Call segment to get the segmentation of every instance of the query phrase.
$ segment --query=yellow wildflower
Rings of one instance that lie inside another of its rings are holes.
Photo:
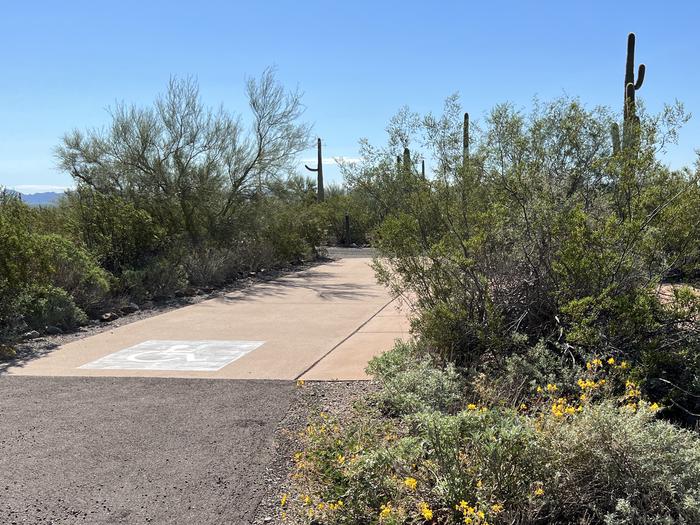
[[[499,503],[498,503],[491,505],[491,511],[495,514],[496,514],[500,513],[503,509],[503,505]]]
[[[478,479],[476,483],[476,487],[480,489],[481,487],[482,489],[483,484],[482,480]]]
[[[538,497],[544,495],[544,491],[543,488],[539,487],[535,489],[534,494],[534,495]]]
[[[655,402],[649,407],[651,411],[656,411],[660,409],[660,406]]]
[[[630,366],[629,365],[626,361],[622,361],[619,366],[619,368],[626,369]]]
[[[392,512],[392,508],[390,504],[389,503],[381,505],[380,510],[379,516],[380,520],[384,519],[390,516]]]
[[[570,406],[567,406],[565,410],[565,413],[569,415],[573,415],[575,412],[576,411],[574,407]]]
[[[550,393],[556,392],[558,389],[556,384],[550,384],[548,383],[546,387],[547,391]]]
[[[543,391],[542,387],[538,385],[536,389],[537,393],[542,393]]]
[[[284,493],[281,498],[280,502],[280,506],[283,507],[286,505],[288,498],[288,494]]]
[[[419,511],[422,516],[425,520],[432,520],[433,516],[433,512],[432,511],[426,502],[420,502],[418,508],[419,506]]]
[[[417,485],[417,481],[415,478],[411,477],[406,477],[404,481],[404,485],[411,490],[416,490]]]
[[[615,359],[612,357],[610,357],[607,361],[608,364],[610,365],[614,365],[615,363]]]
[[[477,409],[477,405],[471,403],[467,405],[467,409],[472,411]]]
[[[341,454],[338,454],[337,458],[337,462],[341,465],[343,465],[345,462],[345,456]]]

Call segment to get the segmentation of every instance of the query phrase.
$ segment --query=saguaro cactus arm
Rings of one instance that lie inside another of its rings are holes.
[[[317,168],[312,168],[305,164],[306,169],[313,172],[317,172],[317,200],[321,203],[324,199],[323,173],[322,154],[322,147],[321,138],[317,138]]]

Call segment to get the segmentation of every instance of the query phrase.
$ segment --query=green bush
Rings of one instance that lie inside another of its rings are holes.
[[[48,326],[55,326],[64,330],[73,330],[87,321],[87,315],[77,306],[69,293],[63,289],[48,285],[30,287],[22,292],[18,297],[17,308],[27,326],[31,329],[42,331]]]
[[[544,393],[539,406],[512,408],[492,408],[469,401],[468,393],[461,397],[461,409],[454,410],[454,402],[445,407],[427,407],[421,403],[406,403],[412,393],[421,396],[422,385],[413,382],[410,364],[420,358],[412,348],[402,345],[373,362],[371,367],[380,383],[383,413],[359,404],[353,413],[337,419],[324,415],[310,423],[303,435],[304,451],[295,456],[294,493],[287,510],[327,524],[356,523],[532,524],[569,523],[696,523],[700,517],[700,436],[656,418],[657,407],[640,401],[631,406],[629,396],[621,403],[579,401],[577,397],[560,397],[562,392]],[[392,389],[395,384],[406,384],[406,390]],[[406,407],[400,415],[394,407]]]
[[[400,207],[392,208],[374,235],[380,258],[374,263],[380,280],[394,290],[416,298],[417,314],[413,327],[428,348],[443,360],[471,370],[501,368],[509,356],[521,355],[540,341],[561,360],[569,359],[581,367],[591,356],[610,356],[630,362],[640,375],[643,390],[652,400],[682,406],[686,414],[693,413],[697,401],[690,396],[700,375],[694,350],[698,347],[700,295],[678,290],[662,299],[660,283],[675,261],[691,261],[698,247],[697,228],[677,226],[693,206],[700,207],[695,176],[686,171],[672,172],[655,158],[657,142],[667,130],[662,118],[642,117],[643,138],[633,156],[612,153],[609,146],[610,114],[601,109],[589,111],[575,100],[563,99],[538,106],[527,116],[506,105],[495,107],[480,134],[474,135],[470,157],[466,164],[459,154],[445,155],[440,175],[427,182],[415,173],[392,169],[404,183]],[[443,128],[428,117],[423,121],[426,135],[436,137],[460,131],[450,113]],[[392,171],[391,160],[381,156],[364,169],[368,173]],[[680,111],[666,113],[669,127],[682,118]],[[682,374],[676,373],[682,359],[690,370]],[[678,230],[679,242],[666,240]],[[675,384],[653,382],[659,377]]]
[[[464,385],[462,377],[451,364],[442,370],[432,365],[430,357],[426,355],[421,356],[413,343],[398,342],[393,350],[380,355],[371,360],[366,371],[377,378],[382,384],[382,389],[377,395],[377,399],[385,411],[395,415],[434,411],[450,412],[458,409]]]
[[[0,338],[11,338],[27,327],[41,331],[51,324],[69,330],[85,322],[85,312],[94,313],[104,301],[109,289],[109,274],[99,267],[90,253],[68,238],[57,234],[49,234],[41,232],[42,222],[37,213],[14,197],[6,195],[0,201],[0,244],[4,245],[0,253]]]

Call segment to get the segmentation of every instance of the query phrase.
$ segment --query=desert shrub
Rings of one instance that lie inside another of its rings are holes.
[[[118,274],[125,269],[137,268],[148,259],[160,253],[167,245],[166,240],[167,236],[164,226],[160,224],[145,210],[115,193],[102,193],[82,184],[73,192],[69,194],[63,205],[70,218],[72,231],[95,256],[102,266],[110,272]]]
[[[323,219],[317,206],[292,205],[278,202],[273,202],[268,204],[263,233],[263,239],[270,243],[274,253],[274,259],[282,263],[297,261],[313,257],[316,253],[316,247],[320,245],[324,235]]]
[[[326,198],[323,204],[325,219],[328,226],[328,241],[333,244],[339,244],[347,242],[345,238],[345,215],[349,215],[350,235],[349,242],[360,245],[370,243],[372,232],[379,224],[380,218],[371,201],[361,192],[334,186],[330,186],[326,192]]]
[[[4,245],[0,253],[0,337],[10,337],[27,327],[42,330],[50,324],[66,329],[74,328],[85,321],[85,311],[91,312],[98,308],[109,291],[108,273],[98,266],[92,255],[81,246],[68,238],[57,234],[48,234],[41,231],[42,221],[37,219],[37,213],[14,197],[5,196],[0,202],[0,244]]]
[[[34,239],[36,253],[34,269],[37,273],[36,279],[40,282],[50,282],[52,286],[65,290],[81,308],[89,312],[94,310],[100,306],[109,290],[109,278],[108,273],[97,265],[93,256],[87,251],[64,237],[56,234],[50,235],[37,235]]]
[[[196,286],[211,285],[219,286],[231,278],[241,268],[237,268],[234,262],[235,258],[230,249],[222,249],[211,246],[203,246],[183,254],[182,267],[189,283]]]
[[[87,319],[85,312],[78,307],[72,297],[66,290],[51,285],[30,286],[21,292],[17,301],[17,311],[21,313],[23,325],[31,329],[42,331],[48,326],[55,326],[64,330],[72,330],[85,323]]]
[[[450,412],[458,408],[463,388],[463,379],[452,364],[443,369],[437,368],[431,363],[431,358],[424,354],[420,356],[413,343],[397,342],[394,349],[372,359],[366,370],[378,379],[383,387],[377,395],[377,400],[386,411],[395,415],[434,411]]]
[[[672,233],[674,220],[689,216],[690,202],[697,202],[696,175],[686,171],[672,172],[654,158],[658,144],[682,116],[679,110],[671,110],[661,119],[643,116],[639,147],[634,152],[613,154],[609,145],[610,114],[604,110],[589,111],[574,100],[564,99],[536,106],[531,115],[525,115],[506,105],[497,107],[487,119],[485,129],[474,137],[470,158],[465,162],[455,144],[440,156],[439,176],[427,182],[414,172],[394,168],[395,178],[403,176],[404,186],[400,207],[390,210],[373,238],[380,256],[375,263],[380,280],[398,292],[415,296],[418,312],[413,327],[431,351],[468,369],[499,368],[509,355],[522,355],[540,341],[561,360],[572,358],[579,367],[596,354],[629,361],[641,373],[642,389],[656,401],[677,403],[691,413],[690,395],[700,373],[697,368],[679,376],[684,382],[650,388],[654,377],[670,380],[680,359],[687,359],[686,366],[697,367],[692,348],[697,348],[699,295],[680,291],[662,298],[659,284],[682,253],[692,256],[699,240],[692,225],[682,230],[678,243],[664,240]],[[430,117],[424,120],[425,135],[439,146],[460,131],[452,108],[439,126]],[[392,169],[390,159],[369,157],[368,174]]]
[[[175,291],[179,290],[187,285],[187,276],[181,262],[181,257],[178,252],[173,251],[167,254],[152,258],[137,269],[129,269],[123,271],[115,288],[115,293],[126,295],[139,302],[154,299],[161,299],[172,297]]]
[[[356,405],[354,413],[334,418],[323,414],[310,423],[303,435],[304,450],[295,456],[294,493],[284,499],[283,511],[297,513],[324,523],[442,523],[446,524],[553,523],[695,523],[700,513],[700,439],[697,434],[656,418],[658,408],[640,400],[632,405],[628,396],[618,402],[582,400],[577,396],[564,397],[552,387],[541,394],[541,403],[519,408],[491,407],[471,402],[466,392],[457,411],[426,410],[422,404],[415,405],[417,412],[405,411],[398,416],[392,407],[402,403],[407,392],[387,389],[399,376],[412,374],[408,363],[417,357],[409,348],[401,345],[373,365],[385,397],[397,400],[393,403],[378,405],[382,412],[365,405]],[[593,374],[614,374],[612,370],[587,371]],[[595,368],[612,367],[610,363],[593,364]],[[421,388],[407,381],[408,388]]]

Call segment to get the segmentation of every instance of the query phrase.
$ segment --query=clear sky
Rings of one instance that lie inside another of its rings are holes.
[[[669,152],[668,161],[674,168],[693,163],[700,140],[700,25],[700,2],[524,1],[383,2],[379,1],[178,1],[5,1],[0,12],[0,184],[27,190],[71,185],[71,177],[56,170],[53,149],[67,130],[102,126],[109,120],[105,108],[118,100],[146,104],[162,91],[171,75],[196,75],[204,101],[246,114],[243,83],[246,76],[257,75],[267,66],[276,65],[281,82],[305,91],[306,117],[326,145],[324,157],[357,156],[357,139],[365,136],[375,143],[384,143],[387,119],[404,103],[419,112],[439,111],[446,96],[458,90],[472,118],[482,117],[495,103],[509,101],[527,110],[534,95],[546,100],[563,94],[574,95],[590,106],[601,104],[619,108],[622,103],[626,34],[637,32],[637,61],[647,63],[646,81],[638,95],[652,112],[659,110],[664,102],[682,101],[695,116],[682,132],[680,144]],[[332,179],[338,170],[326,168]],[[301,157],[313,158],[312,150]]]

